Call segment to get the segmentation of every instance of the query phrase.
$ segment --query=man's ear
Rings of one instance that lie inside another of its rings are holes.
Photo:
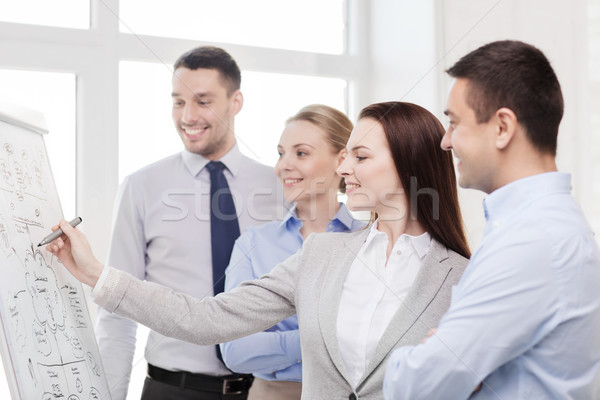
[[[494,117],[497,125],[496,128],[497,132],[496,133],[495,144],[498,149],[505,149],[513,139],[516,133],[518,126],[518,121],[515,113],[510,108],[502,107],[496,111]]]
[[[234,115],[236,115],[239,113],[243,106],[244,100],[243,96],[240,90],[238,89],[230,96],[230,100],[233,107]]]

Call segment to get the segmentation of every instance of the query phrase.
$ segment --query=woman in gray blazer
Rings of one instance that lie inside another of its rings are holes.
[[[60,225],[65,235],[46,247],[81,281],[93,287],[92,295],[100,306],[148,326],[161,334],[203,345],[225,342],[263,330],[294,314],[298,316],[302,350],[303,380],[302,399],[381,399],[386,360],[394,349],[406,345],[416,345],[436,326],[449,305],[452,286],[458,282],[470,255],[462,226],[452,156],[439,147],[444,130],[439,121],[425,109],[411,103],[390,102],[371,105],[362,110],[347,146],[348,155],[337,171],[345,180],[349,209],[372,211],[371,225],[360,232],[310,234],[300,251],[257,280],[245,282],[232,291],[203,299],[194,298],[155,284],[140,281],[116,269],[105,267],[94,257],[84,235],[62,220]]]

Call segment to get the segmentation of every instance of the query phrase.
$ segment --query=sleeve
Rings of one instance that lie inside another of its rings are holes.
[[[214,297],[207,297],[200,299],[180,293],[176,293],[171,289],[151,282],[141,281],[121,271],[111,268],[104,283],[95,299],[96,303],[107,310],[137,321],[163,335],[201,345],[210,345],[231,341],[250,334],[262,331],[280,321],[296,313],[295,302],[296,286],[301,277],[301,271],[305,252],[312,242],[314,235],[306,239],[304,249],[277,266],[268,274],[258,279],[245,282],[232,291],[222,293]]]
[[[435,334],[424,343],[413,347],[401,347],[392,354],[387,364],[384,382],[384,394],[386,399],[436,400],[451,399],[467,399],[478,385],[483,381],[483,390],[487,390],[485,378],[498,368],[527,351],[552,330],[556,324],[558,311],[556,282],[549,271],[552,261],[549,249],[540,242],[524,242],[519,244],[479,254],[476,263],[470,264],[460,284],[453,288],[452,305],[442,319]]]
[[[101,309],[98,312],[96,328],[96,336],[111,395],[114,400],[121,400],[126,398],[132,367],[132,363],[135,351],[137,324],[133,321]],[[126,271],[140,279],[144,279],[145,273],[145,251],[146,247],[140,215],[138,208],[141,203],[134,198],[134,192],[130,180],[126,179],[120,187],[116,199],[112,234],[108,257],[109,265],[120,265],[127,266]]]
[[[271,331],[261,332],[229,342],[221,344],[221,350],[225,364],[233,371],[241,373],[259,373],[267,375],[272,379],[277,379],[277,372],[298,365],[301,358],[299,330],[295,329],[288,331]],[[225,290],[229,291],[240,285],[242,282],[258,278],[255,273],[250,255],[257,244],[252,230],[248,230],[237,240],[233,250],[231,260],[226,272]]]

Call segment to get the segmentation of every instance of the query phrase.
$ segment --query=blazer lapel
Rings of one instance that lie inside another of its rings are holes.
[[[358,386],[368,377],[394,348],[404,337],[435,297],[446,279],[451,268],[450,263],[443,263],[448,257],[448,251],[443,245],[432,239],[431,249],[425,258],[413,285],[406,297],[388,325],[381,338]]]
[[[332,250],[330,261],[326,267],[327,269],[320,294],[319,305],[319,321],[321,333],[324,342],[331,359],[342,376],[348,381],[348,379],[338,345],[337,332],[337,318],[340,300],[344,282],[351,265],[364,242],[370,230],[366,229],[358,232],[345,234],[348,237],[343,246],[335,246]]]

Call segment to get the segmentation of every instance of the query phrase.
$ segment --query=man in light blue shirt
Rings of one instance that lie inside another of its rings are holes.
[[[454,289],[450,308],[441,321],[436,332],[423,345],[401,348],[392,355],[387,366],[384,389],[386,399],[498,399],[502,400],[569,399],[600,399],[600,254],[592,232],[570,192],[570,175],[557,172],[555,159],[558,128],[563,112],[563,101],[559,83],[546,57],[535,47],[517,41],[501,41],[488,44],[468,54],[447,71],[455,79],[445,113],[450,117],[450,125],[442,141],[442,147],[453,152],[458,161],[459,183],[462,187],[478,189],[490,194],[484,200],[486,224],[482,241],[460,282]]]

